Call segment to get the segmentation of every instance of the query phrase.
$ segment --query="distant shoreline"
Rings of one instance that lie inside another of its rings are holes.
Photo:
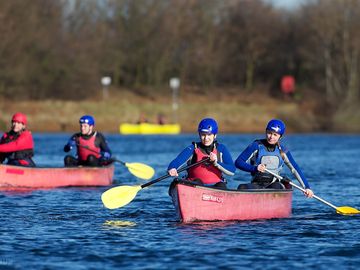
[[[218,122],[221,133],[262,133],[268,120],[274,118],[279,118],[286,122],[288,133],[360,133],[360,111],[355,109],[342,110],[337,114],[333,115],[332,120],[320,115],[315,109],[317,104],[312,104],[308,101],[285,101],[268,97],[263,95],[259,98],[255,96],[240,96],[234,97],[220,96],[215,97],[200,95],[187,95],[182,97],[177,115],[181,128],[181,133],[194,133],[198,123],[204,117],[214,117]],[[109,100],[96,99],[80,101],[47,100],[41,101],[21,101],[17,102],[2,100],[0,102],[1,113],[0,118],[0,130],[5,131],[9,129],[12,114],[19,111],[28,114],[28,128],[34,132],[74,132],[78,130],[78,118],[86,113],[95,116],[97,130],[109,133],[119,134],[119,127],[121,123],[136,123],[139,119],[140,114],[144,114],[150,122],[155,123],[159,114],[164,114],[166,123],[170,123],[174,113],[172,110],[170,97],[143,97],[130,92],[125,91],[118,93],[111,93]]]

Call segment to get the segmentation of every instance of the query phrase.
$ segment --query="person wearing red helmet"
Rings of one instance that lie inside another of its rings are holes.
[[[22,166],[35,167],[35,164],[32,158],[34,154],[34,145],[33,138],[31,132],[26,129],[27,122],[27,118],[25,114],[21,113],[15,113],[12,118],[11,123],[11,130],[3,135],[0,140],[0,160],[2,164],[7,159],[7,164],[12,165]]]
[[[75,134],[70,138],[68,142],[64,147],[64,152],[69,152],[72,148],[76,147],[77,151],[77,157],[70,155],[65,156],[64,161],[66,167],[83,166],[91,166],[93,167],[107,165],[112,162],[111,157],[111,152],[109,148],[106,140],[103,134],[94,130],[95,120],[92,116],[88,115],[83,115],[79,120],[80,128],[80,132]]]
[[[235,166],[241,170],[252,173],[252,180],[251,184],[240,184],[238,189],[248,189],[269,188],[282,189],[286,188],[281,183],[276,181],[276,178],[265,170],[266,169],[276,174],[280,174],[284,164],[287,166],[305,190],[304,195],[307,197],[312,197],[313,193],[304,175],[290,153],[280,141],[285,132],[286,127],[283,121],[276,119],[271,119],[268,123],[265,129],[266,136],[265,139],[256,140],[243,151],[235,161]]]
[[[168,167],[168,173],[172,176],[178,176],[177,170],[184,164],[190,165],[200,161],[206,158],[210,158],[210,162],[206,163],[190,168],[187,172],[188,174],[186,179],[191,181],[196,184],[221,188],[226,188],[226,182],[222,174],[233,175],[236,169],[231,156],[225,145],[221,144],[216,141],[218,130],[217,122],[211,118],[205,118],[198,124],[198,131],[200,142],[193,143],[182,151],[173,161],[171,161]]]

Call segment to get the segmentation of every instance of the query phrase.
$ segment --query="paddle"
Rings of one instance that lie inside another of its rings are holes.
[[[334,205],[315,195],[312,197],[327,205],[333,208],[337,211],[338,214],[348,215],[359,214],[360,212],[360,211],[352,207],[346,206],[344,206],[338,207]],[[264,170],[274,176],[280,180],[281,180],[302,191],[305,192],[305,189],[282,177],[273,172],[267,169]]]
[[[127,167],[130,172],[135,176],[142,179],[148,180],[154,176],[155,172],[155,170],[151,167],[145,164],[141,163],[127,163],[117,159],[110,159],[113,160],[115,162],[117,162]]]
[[[120,160],[113,158],[109,159],[120,164],[121,164],[128,168],[129,171],[135,176],[139,178],[147,180],[153,177],[155,172],[153,168],[145,164],[141,163],[130,163],[124,162]],[[88,146],[77,144],[80,147],[82,147],[90,151],[91,152],[98,153],[98,152],[88,147]]]
[[[140,190],[151,185],[170,177],[169,173],[158,178],[146,183],[142,185],[132,186],[120,186],[112,188],[104,192],[101,197],[103,203],[105,207],[109,209],[113,209],[125,206],[132,201]],[[190,168],[201,164],[209,160],[209,157],[200,161],[190,165],[184,167],[178,170],[179,173],[186,170]]]

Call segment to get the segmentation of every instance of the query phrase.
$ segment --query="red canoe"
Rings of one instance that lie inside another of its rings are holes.
[[[201,186],[197,186],[185,181],[181,181],[171,185],[170,191],[177,215],[180,221],[186,223],[197,221],[213,221],[236,220],[252,220],[261,219],[284,218],[291,216],[292,204],[292,190],[285,190],[263,189],[241,191],[237,190],[223,190]]]
[[[114,165],[111,165],[103,167],[71,167],[43,168],[37,167],[33,168],[16,166],[0,165],[0,190],[4,190],[46,188],[66,187],[77,186],[109,186],[112,182],[114,171]]]

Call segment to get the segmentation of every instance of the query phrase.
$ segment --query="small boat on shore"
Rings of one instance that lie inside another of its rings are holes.
[[[73,187],[107,186],[112,184],[114,172],[114,164],[102,167],[48,167],[44,168],[40,167],[27,167],[4,165],[0,165],[0,190],[32,189],[42,188]]]
[[[171,184],[169,192],[175,207],[178,219],[183,223],[187,223],[199,221],[215,221],[238,220],[254,220],[261,219],[284,218],[290,217],[292,208],[292,190],[259,189],[253,190],[226,190],[195,185],[187,181],[178,181]]]
[[[164,125],[147,123],[135,124],[124,123],[120,125],[119,129],[121,134],[127,135],[134,134],[144,135],[161,134],[179,134],[181,129],[179,124],[162,124]]]

